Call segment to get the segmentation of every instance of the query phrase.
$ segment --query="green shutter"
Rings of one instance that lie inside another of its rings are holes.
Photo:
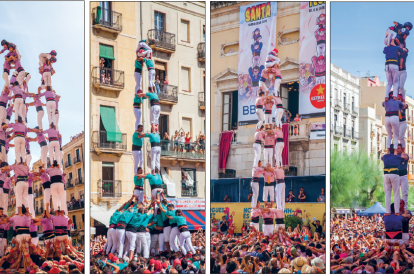
[[[115,60],[114,55],[114,51],[112,46],[104,45],[105,44],[100,44],[100,57],[108,59]]]
[[[101,14],[101,10],[102,10],[101,6],[98,6],[97,9],[96,19],[95,23],[98,24],[100,24]]]
[[[115,114],[115,110],[113,107],[101,106],[100,107],[100,115],[107,134],[107,140],[111,142],[122,142],[122,134],[117,123]]]

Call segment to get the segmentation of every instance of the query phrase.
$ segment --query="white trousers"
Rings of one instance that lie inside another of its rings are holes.
[[[405,100],[405,92],[404,88],[407,77],[407,70],[402,70],[398,72],[399,78],[399,90],[401,93],[403,100]]]
[[[160,105],[152,105],[150,109],[150,123],[158,125],[159,124],[160,110]]]
[[[142,109],[140,108],[133,108],[134,114],[136,119],[135,124],[135,130],[139,127],[137,126],[143,123],[141,121],[142,117]]]
[[[171,226],[168,226],[163,228],[164,240],[165,242],[169,242],[170,240]]]
[[[140,243],[142,247],[141,247],[143,251],[143,257],[145,258],[149,258],[149,248],[147,244],[147,242],[146,233],[142,232],[138,232],[140,233],[137,233],[137,243]]]
[[[39,242],[39,238],[37,237],[35,238],[31,238],[31,243],[35,245],[36,246],[37,246]]]
[[[275,224],[275,231],[278,231],[279,228],[285,229],[285,224]]]
[[[258,118],[258,121],[256,129],[260,129],[263,124],[264,118],[264,113],[262,108],[256,108],[256,114]]]
[[[125,240],[125,229],[116,229],[117,242],[117,246],[118,258],[122,258],[124,246]]]
[[[273,148],[264,148],[264,165],[271,164],[269,165],[273,166]]]
[[[32,213],[32,217],[35,217],[36,216],[34,208],[33,194],[28,194],[28,206],[25,207],[29,207],[29,211],[31,215]]]
[[[178,227],[174,227],[171,229],[170,238],[170,244],[174,251],[177,252],[179,251],[178,247],[176,245],[176,239],[180,234]],[[181,244],[180,242],[179,246]]]
[[[254,208],[257,206],[257,203],[259,191],[259,183],[257,182],[251,182],[251,186],[253,194],[251,203],[251,207]]]
[[[16,207],[22,207],[22,205],[25,205],[25,207],[28,207],[28,182],[26,181],[21,181],[17,182],[15,187],[16,203]],[[18,208],[16,208],[16,214],[18,214]]]
[[[261,144],[255,143],[253,144],[254,152],[255,154],[253,167],[257,167],[261,156]]]
[[[397,34],[395,31],[391,30],[388,28],[385,33],[386,34],[386,38],[384,40],[384,44],[388,46],[390,46],[392,40],[396,38]]]
[[[31,154],[27,154],[26,152],[26,162],[29,167],[31,167],[30,164],[32,159],[32,155]]]
[[[60,146],[59,141],[50,141],[48,145],[49,155],[50,161],[53,165],[53,161],[56,160],[59,166],[61,166]]]
[[[0,124],[3,123],[7,122],[6,121],[7,114],[6,112],[6,108],[2,106],[0,106]]]
[[[250,222],[250,226],[252,226],[257,230],[255,231],[259,231],[259,223],[254,223]]]
[[[276,183],[275,191],[276,195],[277,207],[278,210],[285,210],[285,194],[286,184],[284,183],[278,183],[277,185]]]
[[[184,256],[185,254],[186,256],[187,252],[184,245],[187,244],[187,245],[192,253],[195,254],[196,252],[194,248],[193,247],[191,240],[191,235],[189,231],[185,231],[180,233],[180,238],[179,236],[180,244],[182,246],[180,246]]]
[[[45,207],[48,202],[50,207],[51,207],[50,205],[51,189],[49,188],[43,190],[44,196],[43,198],[44,204]]]
[[[277,142],[275,146],[275,153],[276,167],[281,167],[283,166],[283,162],[282,155],[284,147],[284,142]]]
[[[3,191],[2,200],[3,200],[2,202],[2,206],[4,210],[3,211],[4,214],[7,214],[8,206],[8,200],[9,196],[8,193],[4,193]]]
[[[402,148],[406,148],[406,143],[404,138],[406,130],[407,130],[407,121],[402,121],[400,122],[399,123],[399,143],[401,143]]]
[[[143,166],[143,156],[142,151],[133,150],[132,153],[134,160],[134,172],[136,175],[138,168]]]
[[[155,170],[156,166],[158,169],[162,169],[160,167],[160,161],[161,147],[159,146],[155,146],[157,147],[151,147],[151,169],[154,170]]]
[[[10,85],[9,74],[7,72],[3,72],[2,76],[5,82],[4,88],[5,87],[9,87]]]
[[[44,112],[45,111],[41,110],[37,112],[37,120],[39,128],[39,129],[43,130],[43,125],[42,120],[44,116]]]
[[[63,252],[61,253],[65,255],[66,253],[66,251],[64,243],[66,239],[66,236],[56,236],[55,239],[59,243],[61,251]]]
[[[391,213],[391,192],[393,192],[394,198],[394,202],[397,204],[394,204],[395,212],[396,214],[399,213],[399,209],[400,195],[400,178],[398,174],[384,174],[383,181],[385,196],[385,205],[387,213]]]
[[[126,248],[126,251],[135,251],[136,247],[137,233],[135,232],[126,231],[125,234],[127,242],[128,240],[129,248]]]
[[[107,255],[110,253],[111,253],[112,247],[115,247],[116,249],[116,245],[114,243],[114,235],[116,235],[115,230],[114,228],[109,228],[107,232],[107,236],[106,251],[105,251]]]
[[[155,188],[157,189],[152,189],[151,192],[151,199],[154,198],[156,198],[157,195],[157,191],[158,192],[162,193],[163,191],[163,189],[161,188]]]
[[[263,88],[262,89],[262,91],[264,91],[266,93],[269,91],[265,83],[266,82],[260,81],[259,82],[259,87]]]
[[[272,124],[272,114],[266,114],[264,115],[265,117],[265,124]]]
[[[408,177],[407,175],[403,176],[400,176],[400,186],[402,199],[404,202],[405,209],[407,209],[408,203],[408,194],[409,190]],[[409,161],[404,161],[407,162]]]
[[[282,122],[281,120],[283,116],[283,108],[277,108],[276,110],[275,119],[276,127],[282,128]]]
[[[49,125],[53,122],[56,126],[55,118],[56,102],[54,101],[47,101],[46,104]]]
[[[148,255],[150,254],[151,242],[151,236],[150,232],[145,232],[145,236],[148,250]]]
[[[64,184],[60,182],[55,183],[51,184],[51,188],[50,188],[53,201],[54,211],[58,210],[59,204],[60,201],[60,210],[64,210],[66,215],[67,213],[68,215],[67,209],[66,194],[64,188]]]
[[[274,229],[274,225],[272,224],[263,224],[262,227],[264,236],[271,236],[273,233]]]
[[[51,73],[50,71],[48,72],[44,72],[43,75],[43,79],[45,83],[46,86],[51,86],[52,83],[51,78]]]
[[[157,255],[159,252],[159,234],[152,234],[151,237],[150,254]]]
[[[137,203],[141,203],[143,202],[145,193],[144,190],[142,190],[134,189],[134,196],[138,197],[137,198]]]
[[[59,125],[58,127],[59,121],[59,113],[55,113],[55,118],[56,130],[59,130]]]
[[[136,93],[139,89],[140,91],[141,86],[141,82],[142,76],[140,73],[136,72],[134,72],[135,81],[136,81],[135,91]]]
[[[274,83],[275,91],[275,95],[280,97],[280,89],[281,79],[277,78],[276,80],[275,78],[275,85]]]
[[[16,162],[19,163],[20,163],[21,160],[20,157],[22,158],[23,162],[26,162],[26,155],[25,142],[25,138],[23,137],[16,137],[14,138],[15,142],[15,150]]]
[[[43,146],[41,148],[41,160],[42,164],[46,165],[47,163],[48,147],[47,145]]]
[[[264,202],[268,202],[268,196],[270,196],[270,202],[274,202],[274,195],[275,189],[273,185],[271,186],[264,186],[263,195],[263,200]]]
[[[44,58],[50,59],[52,56],[50,54],[46,53],[43,53],[39,55],[39,66],[41,66],[41,68],[44,64]]]
[[[15,120],[19,119],[18,118],[18,116],[22,117],[23,120],[24,118],[25,106],[24,102],[22,98],[15,98],[14,105],[15,116]],[[23,121],[24,123],[24,120]]]
[[[399,127],[399,117],[397,116],[386,116],[385,119],[385,125],[388,136],[386,141],[386,145],[387,149],[390,148],[391,141],[391,137],[393,137],[394,150],[395,148],[396,150],[398,145]]]
[[[389,92],[391,91],[391,87],[393,87],[393,91],[396,91],[392,94],[395,96],[399,95],[398,94],[399,84],[399,74],[398,76],[399,69],[398,65],[392,64],[388,64],[390,65],[385,65],[386,76],[387,80],[387,84],[385,94],[385,98],[388,98],[389,96]]]
[[[4,162],[9,162],[6,160],[8,160],[6,151],[4,146],[1,146],[1,160]]]
[[[402,240],[405,242],[403,243],[408,243],[409,241],[409,233],[405,233],[401,234],[403,235]]]
[[[148,70],[149,86],[155,88],[155,79],[156,71],[153,69],[149,70]]]

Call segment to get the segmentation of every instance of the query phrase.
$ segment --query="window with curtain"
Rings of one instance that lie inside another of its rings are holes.
[[[82,183],[82,174],[81,169],[78,169],[78,175],[79,183]]]
[[[163,31],[165,30],[165,14],[161,13],[157,11],[155,11],[154,14],[154,25],[156,30]]]
[[[223,93],[223,110],[222,115],[223,113],[222,122],[222,130],[225,131],[231,130],[232,114],[232,92],[228,93]]]
[[[189,33],[190,22],[182,19],[181,22],[181,41],[188,42],[190,42],[190,38]]]
[[[181,196],[197,196],[197,186],[196,175],[196,171],[197,170],[193,169],[182,168],[181,171],[182,175]]]
[[[191,72],[190,68],[182,67],[181,68],[181,84],[182,90],[186,92],[190,92],[190,73]]]
[[[105,135],[106,134],[106,140],[110,142],[122,142],[122,134],[119,128],[114,107],[102,106],[100,106],[100,114],[101,122],[104,128],[104,129],[101,128],[101,135]],[[102,133],[103,131],[106,133]]]
[[[113,60],[115,60],[114,54],[114,50],[113,46],[103,44],[99,44],[100,58],[103,58],[105,62],[104,63],[104,67],[107,68],[113,68]]]

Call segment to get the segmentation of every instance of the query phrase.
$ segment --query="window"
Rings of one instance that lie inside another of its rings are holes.
[[[81,160],[80,155],[80,150],[78,149],[76,149],[76,157],[79,162]]]
[[[190,22],[182,19],[181,22],[181,41],[184,42],[190,42],[190,36],[189,34]]]
[[[112,24],[111,23],[111,2],[107,1],[101,1],[100,0],[99,5],[102,9],[101,16],[101,24],[108,25]]]
[[[164,134],[169,132],[168,131],[168,115],[164,115],[162,114],[160,115],[159,126],[159,131],[161,139],[162,140],[164,140]],[[172,141],[172,135],[174,135],[174,133],[169,133],[170,134],[170,138]]]
[[[237,112],[238,104],[238,93],[239,92],[235,91],[234,92],[222,93],[223,97],[222,126],[222,130],[225,131],[231,130],[233,125],[237,125],[238,120],[237,116],[238,116]]]
[[[155,66],[156,76],[158,76],[160,81],[161,86],[162,86],[165,79],[165,77],[167,74],[167,68],[166,70],[167,64],[163,62],[155,61]]]
[[[113,60],[115,60],[114,55],[114,50],[113,46],[103,44],[99,44],[100,58],[102,58],[104,59],[104,63],[103,67],[106,68],[113,68]],[[108,77],[107,75],[106,77]]]
[[[191,80],[190,75],[191,69],[186,67],[181,67],[181,87],[182,91],[187,92],[191,92]]]
[[[70,193],[70,200],[71,200],[75,199],[74,194],[73,192],[71,195]]]
[[[74,214],[72,217],[73,227],[73,229],[77,229],[76,218],[76,217]]]
[[[205,42],[205,25],[203,25],[203,42]]]
[[[72,179],[72,172],[70,172],[69,175],[69,179]]]
[[[79,183],[83,183],[82,180],[82,174],[81,169],[78,169],[78,175]]]
[[[182,177],[182,183],[181,196],[197,196],[197,187],[196,174],[196,170],[194,169],[189,169],[183,168],[181,169]]]
[[[71,155],[69,154],[67,155],[68,159],[68,165],[71,166]]]
[[[80,199],[84,199],[84,190],[80,190],[79,193],[79,197]]]
[[[184,118],[183,116],[182,121],[182,127],[185,133],[190,132],[191,135],[192,126],[192,123],[191,118]]]
[[[122,143],[123,141],[121,132],[117,123],[115,108],[106,106],[100,106],[100,132],[99,139],[101,146],[108,147],[115,146],[117,145],[110,142],[115,142]]]
[[[161,13],[157,11],[155,11],[154,14],[154,25],[156,30],[164,31],[165,29],[165,14]]]

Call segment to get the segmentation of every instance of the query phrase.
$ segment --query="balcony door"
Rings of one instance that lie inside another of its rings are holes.
[[[166,66],[167,68],[167,64],[163,62],[155,61],[155,66],[156,76],[159,76],[160,83],[160,87],[163,87],[163,83],[165,79],[166,74],[167,76],[166,70],[167,72]],[[161,92],[163,92],[163,89],[161,89]]]
[[[101,19],[101,24],[112,27],[111,8],[111,2],[107,1],[100,1],[99,4],[102,10],[101,15],[100,21]]]
[[[182,183],[181,196],[197,196],[197,186],[196,175],[196,171],[197,170],[193,169],[182,168],[181,170],[182,176]]]
[[[110,196],[114,196],[114,190],[115,192],[114,185],[114,163],[112,162],[103,162],[102,165],[102,196],[106,197]]]
[[[165,140],[164,138],[164,134],[167,133],[168,133],[168,115],[164,115],[162,114],[160,115],[159,126],[159,131],[161,139],[161,140]],[[174,133],[169,133],[170,137],[171,141],[172,139],[172,135],[173,137]]]
[[[156,30],[163,31],[165,30],[165,14],[157,11],[155,11],[154,14],[154,26]]]

